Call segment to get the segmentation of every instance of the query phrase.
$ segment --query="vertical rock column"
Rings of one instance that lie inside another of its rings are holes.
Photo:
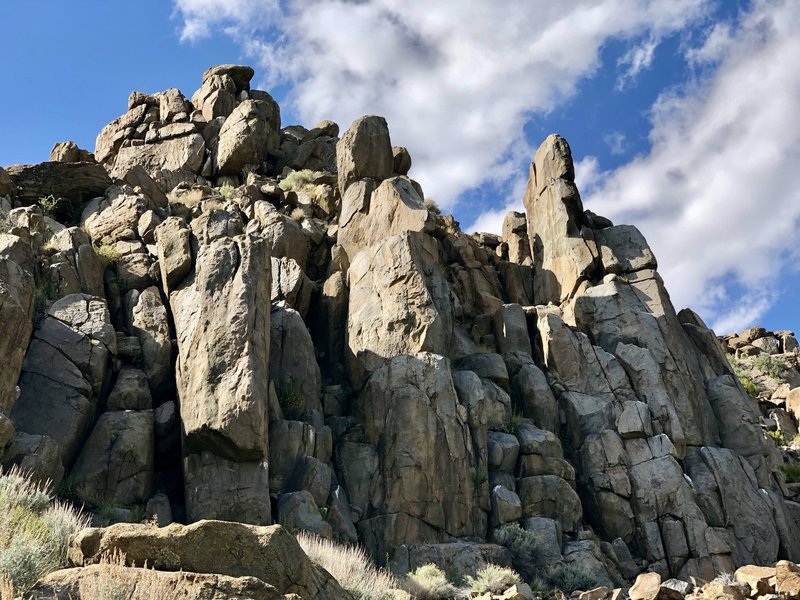
[[[268,466],[268,376],[270,329],[270,257],[266,241],[249,235],[217,238],[198,249],[194,270],[170,296],[178,341],[177,382],[183,431],[184,477],[187,517],[191,521],[208,518],[266,524],[271,521]]]

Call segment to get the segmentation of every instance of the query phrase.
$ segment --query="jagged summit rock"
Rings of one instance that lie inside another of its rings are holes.
[[[583,208],[567,141],[550,135],[532,158],[524,212],[507,213],[501,234],[465,234],[453,218],[438,212],[412,177],[409,150],[394,146],[383,117],[360,117],[343,132],[330,120],[309,128],[281,123],[280,108],[267,92],[251,89],[252,68],[226,65],[209,69],[191,100],[179,90],[130,94],[127,112],[99,132],[93,161],[53,162],[0,172],[2,231],[0,238],[0,352],[0,440],[4,466],[23,465],[37,473],[78,482],[77,492],[92,508],[170,505],[160,514],[188,524],[179,537],[208,517],[262,526],[273,522],[364,546],[375,560],[404,572],[431,561],[446,570],[510,557],[500,544],[512,526],[539,540],[543,570],[577,569],[608,589],[649,570],[661,578],[647,593],[665,594],[669,577],[710,579],[748,564],[774,565],[778,559],[800,560],[800,494],[796,443],[800,402],[797,341],[792,333],[755,329],[719,340],[694,312],[673,308],[648,242],[633,225],[617,225]],[[37,195],[29,173],[58,173],[76,205],[76,218],[42,214]],[[53,153],[61,161],[77,157],[68,143]],[[202,584],[233,589],[244,582],[213,579]],[[110,530],[86,535],[99,543],[118,535]],[[253,573],[211,572],[234,579]],[[77,168],[100,175],[88,179],[74,173]]]

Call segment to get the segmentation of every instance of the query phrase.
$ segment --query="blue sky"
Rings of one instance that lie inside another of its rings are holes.
[[[0,51],[5,58],[1,99],[0,165],[45,161],[54,142],[71,139],[90,150],[101,127],[124,111],[130,90],[155,91],[177,86],[189,97],[199,85],[201,72],[213,63],[242,62],[256,67],[256,82],[280,100],[284,124],[332,118],[344,128],[360,114],[385,114],[395,143],[408,146],[415,161],[411,176],[467,229],[497,230],[506,209],[519,208],[529,160],[537,144],[551,131],[567,137],[578,165],[578,181],[587,207],[616,221],[636,224],[650,241],[677,307],[690,305],[721,332],[757,323],[773,329],[800,329],[795,299],[800,292],[797,228],[800,222],[800,132],[794,124],[800,104],[799,44],[800,2],[769,0],[675,0],[670,2],[569,0],[557,4],[543,0],[404,2],[401,11],[391,0],[313,0],[194,0],[122,2],[39,0],[35,2],[0,2],[0,22],[13,24],[0,39]]]

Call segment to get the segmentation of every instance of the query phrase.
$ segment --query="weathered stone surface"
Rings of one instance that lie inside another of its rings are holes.
[[[205,451],[186,455],[183,462],[184,480],[187,519],[191,521],[207,518],[211,518],[263,525],[272,523],[270,501],[269,466],[266,461],[252,461],[246,462],[232,461],[208,452]]]
[[[183,219],[176,217],[169,217],[155,228],[154,234],[157,244],[159,265],[161,272],[162,285],[166,294],[176,289],[185,276],[192,270],[192,259],[190,243],[191,228]]]
[[[114,591],[122,594],[147,593],[173,594],[177,597],[184,597],[199,600],[227,600],[231,598],[245,598],[249,600],[279,600],[286,598],[272,586],[255,577],[231,577],[223,575],[185,572],[159,571],[151,569],[127,567],[110,568],[100,565],[89,565],[85,567],[66,569],[53,572],[41,579],[27,595],[30,600],[74,600],[81,597],[81,590],[104,590],[113,585]]]
[[[644,269],[655,269],[657,265],[656,260],[646,241],[640,232],[635,227],[628,225],[620,225],[597,230],[595,236],[601,257],[604,272],[619,274],[630,273]]]
[[[82,500],[94,505],[128,506],[144,502],[150,497],[153,478],[154,437],[153,428],[153,415],[151,411],[112,411],[101,415],[80,453],[71,472],[71,476],[74,480],[76,493]]]
[[[287,419],[309,419],[315,414],[322,415],[321,397],[320,370],[315,357],[315,352],[311,337],[298,311],[278,305],[273,308],[271,316],[271,326],[269,372],[274,383],[283,412]]]
[[[566,481],[555,475],[541,475],[543,476],[526,477],[518,480],[518,491],[522,504],[522,517],[540,516],[553,519],[559,522],[563,531],[572,532],[578,531],[582,517],[582,509],[579,497]]]
[[[434,229],[434,215],[425,205],[422,197],[410,180],[404,177],[391,177],[372,190],[372,180],[357,182],[344,194],[337,241],[344,249],[352,264],[357,253],[393,236],[407,232],[421,232],[432,233]]]
[[[40,198],[52,195],[56,198],[65,198],[78,206],[97,196],[101,196],[112,183],[104,168],[99,164],[92,162],[67,163],[63,162],[45,162],[31,165],[13,165],[5,168],[9,177],[16,187],[17,199],[24,206],[36,204]]]
[[[337,165],[339,180],[339,189],[343,195],[351,183],[364,178],[370,178],[380,181],[391,176],[394,162],[388,127],[384,118],[376,116],[363,116],[352,123],[337,145]]]
[[[332,527],[322,519],[317,505],[311,493],[306,490],[301,491],[282,494],[278,497],[277,517],[278,523],[291,532],[306,531],[327,538],[332,538]]]
[[[153,143],[136,146],[130,146],[121,148],[114,161],[111,176],[117,179],[122,179],[137,165],[141,166],[151,178],[162,185],[167,189],[172,189],[179,181],[194,180],[194,176],[198,174],[202,168],[205,152],[205,143],[202,136],[198,133],[191,133],[180,137],[174,137]]]
[[[254,71],[250,66],[242,65],[225,64],[211,67],[204,72],[202,78],[203,83],[215,76],[227,76],[232,79],[238,91],[250,89],[249,83],[254,75]]]
[[[472,473],[475,468],[471,439],[463,411],[459,406],[446,359],[432,354],[421,353],[414,356],[397,356],[372,375],[358,399],[356,413],[364,428],[367,441],[378,448],[380,463],[379,473],[381,493],[373,509],[379,514],[403,513],[423,520],[430,525],[453,535],[470,535],[477,529],[473,514],[474,500]],[[399,543],[413,543],[420,540],[409,537]]]
[[[33,277],[14,261],[4,257],[0,262],[0,320],[3,324],[0,334],[0,355],[3,359],[0,363],[0,411],[9,414],[17,398],[16,387],[25,358],[26,348],[32,329],[31,319],[33,308]]]
[[[590,278],[597,266],[598,252],[591,232],[583,232],[581,223],[583,211],[581,200],[574,182],[574,169],[568,143],[558,135],[550,135],[538,149],[531,167],[530,177],[524,199],[528,220],[528,234],[534,259],[534,297],[537,304],[557,303],[574,295],[580,284]]]
[[[491,525],[498,526],[507,523],[518,521],[522,515],[522,507],[520,497],[514,492],[500,485],[497,485],[492,488],[490,496],[492,509],[491,514]]]
[[[749,585],[752,595],[757,595],[759,596],[775,592],[775,583],[776,571],[775,567],[765,567],[754,565],[747,565],[737,569],[734,575],[736,581]]]
[[[138,338],[141,348],[141,361],[143,371],[147,374],[151,391],[155,394],[162,392],[170,387],[172,374],[171,359],[172,350],[170,330],[167,318],[167,312],[161,300],[159,290],[153,286],[141,291],[133,290],[129,292],[126,298],[127,314],[130,332]]]
[[[16,191],[15,186],[5,169],[0,166],[0,197],[5,197],[9,198],[13,200],[16,195]]]
[[[152,408],[152,398],[146,373],[138,369],[126,366],[120,370],[113,388],[107,400],[107,409],[113,411],[136,410],[148,410]]]
[[[350,287],[347,345],[352,357],[349,363],[351,378],[358,386],[366,374],[380,367],[386,359],[399,355],[425,351],[447,354],[453,327],[452,307],[449,298],[449,288],[440,264],[436,240],[426,234],[410,233],[391,237],[355,256],[349,271]]]
[[[54,162],[66,162],[70,163],[81,162],[93,162],[94,158],[92,154],[85,150],[79,148],[75,142],[71,141],[56,143],[50,153],[49,161]]]
[[[257,165],[264,161],[267,152],[278,148],[279,140],[280,118],[275,119],[273,106],[264,101],[254,100],[246,100],[237,106],[225,120],[219,134],[215,165],[218,174],[237,174],[247,165]]]
[[[196,269],[171,296],[178,342],[177,383],[187,450],[195,452],[207,450],[234,461],[260,460],[266,456],[268,444],[267,437],[268,383],[270,315],[269,309],[270,285],[270,260],[265,241],[251,236],[217,239],[199,249]]]
[[[311,563],[293,537],[281,526],[261,527],[221,521],[202,521],[188,526],[173,524],[163,528],[154,528],[142,525],[119,524],[106,528],[91,528],[83,530],[70,542],[69,559],[71,565],[96,564],[105,553],[116,550],[124,554],[129,565],[142,567],[146,561],[148,566],[160,570],[218,574],[233,577],[255,577],[276,588],[280,594],[294,593],[306,600],[322,599],[345,600],[350,597],[327,572]]]
[[[511,567],[511,557],[509,551],[505,547],[493,544],[483,543],[468,543],[460,541],[445,543],[409,545],[400,547],[393,558],[391,565],[392,572],[398,575],[404,575],[417,569],[427,564],[433,564],[447,573],[457,573],[463,576],[475,576],[481,567],[488,564]]]
[[[660,574],[653,572],[639,574],[634,584],[629,591],[629,596],[631,600],[656,600],[659,596],[659,592],[662,580]]]
[[[32,480],[42,483],[48,482],[57,487],[62,481],[64,474],[64,469],[61,458],[60,449],[58,443],[50,437],[42,435],[32,435],[22,432],[17,432],[11,445],[3,457],[3,468],[9,468],[14,464],[23,472],[29,474]]]
[[[800,566],[785,560],[777,561],[775,566],[776,574],[776,580],[775,591],[790,598],[795,598],[800,597]]]
[[[559,424],[558,404],[548,384],[544,373],[535,364],[531,363],[523,366],[511,379],[511,395],[514,406],[524,417],[532,419],[535,425],[543,430],[556,431]]]

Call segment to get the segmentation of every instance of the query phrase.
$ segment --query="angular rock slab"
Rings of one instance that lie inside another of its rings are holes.
[[[379,474],[382,491],[378,496],[381,501],[373,507],[373,512],[379,514],[405,513],[453,536],[475,535],[477,526],[474,518],[475,502],[473,475],[476,464],[464,408],[459,405],[452,382],[448,360],[434,354],[420,353],[413,356],[397,356],[372,375],[358,399],[356,413],[364,428],[367,441],[378,448],[381,466]],[[421,540],[405,539],[399,543],[414,543]]]
[[[255,577],[277,589],[280,594],[296,594],[305,600],[347,600],[352,598],[325,570],[310,561],[292,535],[280,526],[262,527],[222,521],[202,521],[188,526],[173,524],[163,528],[155,528],[144,525],[119,524],[104,528],[86,528],[71,540],[68,556],[69,564],[77,566],[95,564],[108,552],[119,551],[124,554],[129,565],[140,567],[146,562],[149,567],[159,570],[218,574],[233,577]]]
[[[247,235],[232,237],[219,239],[199,248],[195,271],[171,297],[178,343],[177,382],[186,449],[192,452],[208,451],[233,461],[257,461],[267,456],[268,374],[270,334],[270,258],[265,240]]]
[[[367,374],[380,367],[385,360],[395,356],[423,351],[447,354],[453,328],[453,320],[449,286],[444,276],[436,240],[425,234],[408,232],[387,239],[356,255],[349,270],[350,292],[347,339],[348,367],[355,387],[360,387]]]

